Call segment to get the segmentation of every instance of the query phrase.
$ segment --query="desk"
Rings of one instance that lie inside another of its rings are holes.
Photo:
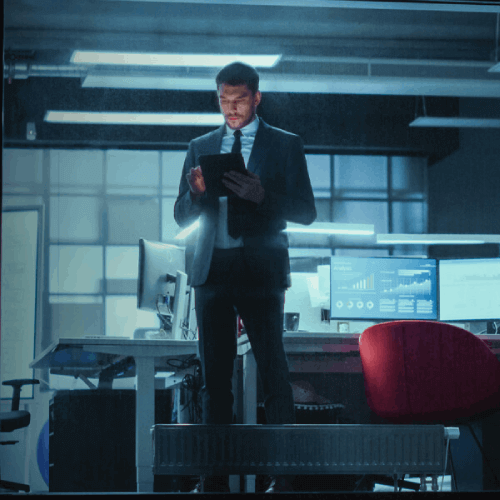
[[[285,351],[288,358],[290,372],[321,373],[362,373],[361,360],[359,354],[359,343],[360,333],[348,333],[342,334],[303,332],[286,332],[283,337]],[[243,409],[242,422],[249,424],[256,424],[257,414],[257,369],[251,346],[247,335],[242,335],[238,340],[238,355],[243,356]],[[500,360],[500,335],[476,335],[485,342],[492,351]]]
[[[173,371],[167,364],[168,359],[186,357],[197,353],[197,341],[175,340],[141,340],[115,339],[111,337],[99,339],[60,339],[53,343],[30,364],[30,368],[51,368],[51,373],[78,376],[95,377],[128,358],[133,358],[135,363],[135,371],[129,370],[128,376],[137,375],[136,408],[136,454],[137,492],[153,492],[153,459],[150,430],[154,424],[154,376],[156,370]],[[289,363],[291,371],[314,372],[340,372],[349,373],[361,371],[358,342],[360,334],[301,333],[285,333],[284,338],[285,349],[290,359]],[[238,354],[243,356],[243,423],[255,424],[257,412],[257,373],[255,361],[248,338],[245,334],[238,341]],[[479,335],[496,355],[500,358],[500,335]],[[108,382],[105,376],[103,382]]]
[[[291,372],[320,373],[362,373],[361,360],[359,354],[359,343],[360,333],[348,333],[344,334],[301,332],[286,332],[283,338],[285,350]],[[243,413],[238,420],[248,424],[257,424],[257,367],[250,343],[247,335],[242,335],[238,340],[238,354],[243,357]],[[478,335],[496,355],[500,360],[500,335]],[[255,476],[246,476],[246,492],[255,492]]]
[[[104,338],[100,339],[68,339],[62,338],[53,343],[30,363],[30,369],[50,368],[51,373],[74,376],[95,377],[112,372],[115,366],[123,367],[125,376],[137,376],[136,401],[136,472],[138,492],[153,492],[154,480],[152,467],[153,461],[151,430],[154,424],[154,405],[155,371],[175,371],[166,363],[171,358],[181,359],[197,353],[197,341],[163,339],[159,340],[144,340]],[[129,358],[134,360],[135,370],[126,370]],[[110,383],[109,378],[105,376],[99,379],[104,383]]]

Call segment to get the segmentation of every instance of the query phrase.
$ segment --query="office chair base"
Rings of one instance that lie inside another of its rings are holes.
[[[394,478],[387,476],[371,475],[367,477],[376,484],[394,487],[395,491],[403,488],[415,491],[419,491],[422,486],[418,483],[413,482],[404,480],[404,474],[402,478]]]

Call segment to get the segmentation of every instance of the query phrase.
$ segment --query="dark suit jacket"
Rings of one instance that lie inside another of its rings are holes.
[[[302,141],[300,136],[269,126],[261,118],[247,168],[259,175],[265,191],[265,198],[260,205],[240,199],[240,208],[244,213],[244,249],[246,262],[256,274],[271,277],[274,285],[285,288],[290,286],[288,247],[288,238],[284,231],[287,221],[309,225],[316,219],[315,203],[307,168]],[[218,213],[218,198],[212,199],[205,194],[200,200],[193,203],[186,177],[190,169],[199,166],[199,156],[203,154],[219,154],[225,130],[225,125],[216,130],[191,141],[187,153],[180,183],[179,194],[174,207],[174,218],[181,227],[187,226],[200,217],[200,225],[191,263],[186,263],[191,286],[200,286],[206,281],[213,253]]]

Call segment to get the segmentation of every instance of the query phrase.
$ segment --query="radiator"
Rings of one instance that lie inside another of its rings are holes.
[[[190,474],[194,475],[215,474],[274,474],[443,474],[445,465],[446,438],[458,438],[458,428],[446,428],[441,425],[424,425],[420,426],[404,425],[256,425],[239,424],[229,425],[175,424],[169,425],[155,425],[152,429],[154,457],[154,474]]]

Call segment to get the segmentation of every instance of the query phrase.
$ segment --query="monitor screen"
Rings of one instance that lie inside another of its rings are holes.
[[[494,320],[500,318],[500,259],[495,257],[490,259],[475,259],[441,260],[439,264],[439,282],[440,320],[444,321],[477,320]]]
[[[330,314],[331,318],[348,319],[368,319],[381,320],[416,319],[437,320],[437,295],[436,260],[419,258],[389,258],[331,257],[331,309]]]

